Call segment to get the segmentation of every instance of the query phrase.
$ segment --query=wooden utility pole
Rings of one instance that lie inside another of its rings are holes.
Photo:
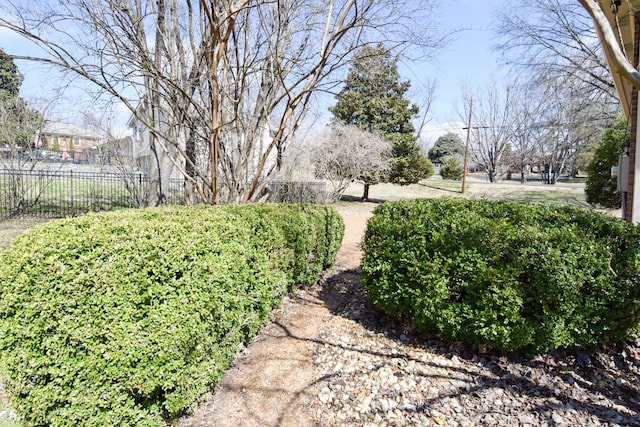
[[[467,129],[467,134],[465,150],[463,172],[463,177],[462,182],[461,193],[464,193],[466,188],[466,179],[468,171],[468,163],[469,151],[471,132],[472,110],[473,106],[473,96],[471,96],[470,101],[468,122]]]

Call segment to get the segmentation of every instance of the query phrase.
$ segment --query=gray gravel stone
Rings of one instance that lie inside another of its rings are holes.
[[[592,355],[587,353],[567,354],[556,353],[539,356],[532,360],[489,352],[480,353],[462,343],[453,345],[418,339],[409,327],[392,322],[369,308],[359,283],[346,284],[338,280],[326,284],[328,292],[342,292],[349,296],[320,336],[313,359],[320,378],[326,378],[317,384],[318,426],[369,426],[538,426],[542,425],[575,426],[640,425],[640,345],[636,343],[625,350],[625,361],[614,351]],[[348,286],[344,289],[332,290],[331,286]]]

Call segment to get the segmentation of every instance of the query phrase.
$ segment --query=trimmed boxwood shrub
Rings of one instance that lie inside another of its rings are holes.
[[[0,254],[0,366],[12,404],[27,425],[116,425],[159,426],[183,413],[216,383],[241,343],[250,339],[292,286],[316,281],[322,269],[332,264],[343,233],[343,222],[335,210],[326,207],[289,205],[254,205],[211,207],[170,207],[96,214],[44,224],[23,234]]]
[[[636,226],[596,212],[572,208],[549,207],[502,201],[442,199],[438,200],[416,200],[387,203],[378,207],[369,222],[364,241],[363,280],[371,302],[391,315],[408,319],[423,336],[487,345],[508,352],[520,351],[531,356],[552,349],[567,349],[607,343],[624,343],[637,327],[640,304],[640,234]]]

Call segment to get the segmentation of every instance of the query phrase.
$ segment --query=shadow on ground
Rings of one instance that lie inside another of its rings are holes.
[[[459,388],[448,396],[439,395],[434,400],[446,397],[481,396],[485,391],[500,389],[507,393],[527,397],[530,404],[526,412],[536,413],[552,425],[556,425],[550,417],[559,406],[591,415],[604,424],[627,425],[640,425],[640,340],[625,348],[594,351],[551,352],[531,360],[520,356],[505,356],[494,352],[480,353],[464,343],[449,344],[434,340],[426,340],[416,336],[409,325],[389,318],[368,305],[362,285],[362,273],[359,268],[340,272],[328,278],[319,292],[319,297],[333,314],[356,322],[375,334],[382,334],[405,348],[418,348],[450,359],[455,356],[460,363],[455,367],[441,367],[475,377],[475,385]],[[388,354],[372,349],[371,355],[391,359],[401,357],[411,360],[409,355]],[[368,351],[339,344],[333,344],[318,340],[320,344],[338,345],[351,351]],[[425,411],[434,402],[427,400],[414,411]]]
[[[387,200],[382,199],[378,199],[370,198],[365,201],[363,201],[362,197],[353,196],[349,195],[342,195],[340,199],[341,201],[348,202],[367,202],[377,204],[381,204],[385,202]]]

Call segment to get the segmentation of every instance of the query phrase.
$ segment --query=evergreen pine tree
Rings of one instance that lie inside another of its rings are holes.
[[[464,167],[460,163],[457,158],[453,157],[449,157],[444,163],[441,167],[440,174],[443,179],[456,180],[462,180],[464,172]]]
[[[459,135],[450,132],[439,137],[432,148],[428,151],[428,157],[431,162],[442,164],[451,156],[464,156],[465,147]]]
[[[22,85],[23,77],[19,71],[13,60],[4,50],[0,48],[0,91],[6,92],[5,94],[13,97],[17,97],[21,83]]]
[[[20,148],[26,148],[32,141],[37,128],[42,124],[42,117],[38,111],[28,107],[27,103],[19,96],[19,89],[23,80],[23,76],[19,71],[13,60],[4,50],[0,48],[0,144],[10,146],[14,153]]]
[[[355,55],[343,89],[337,96],[337,104],[329,109],[336,119],[346,124],[355,125],[366,131],[374,132],[392,143],[391,173],[384,180],[401,185],[413,184],[433,174],[433,165],[420,151],[411,119],[418,114],[418,106],[414,104],[404,97],[410,86],[410,81],[401,81],[397,65],[398,59],[392,56],[390,50],[382,45],[374,47],[368,46],[363,48]],[[363,198],[367,200],[369,186],[378,182],[366,183]]]

